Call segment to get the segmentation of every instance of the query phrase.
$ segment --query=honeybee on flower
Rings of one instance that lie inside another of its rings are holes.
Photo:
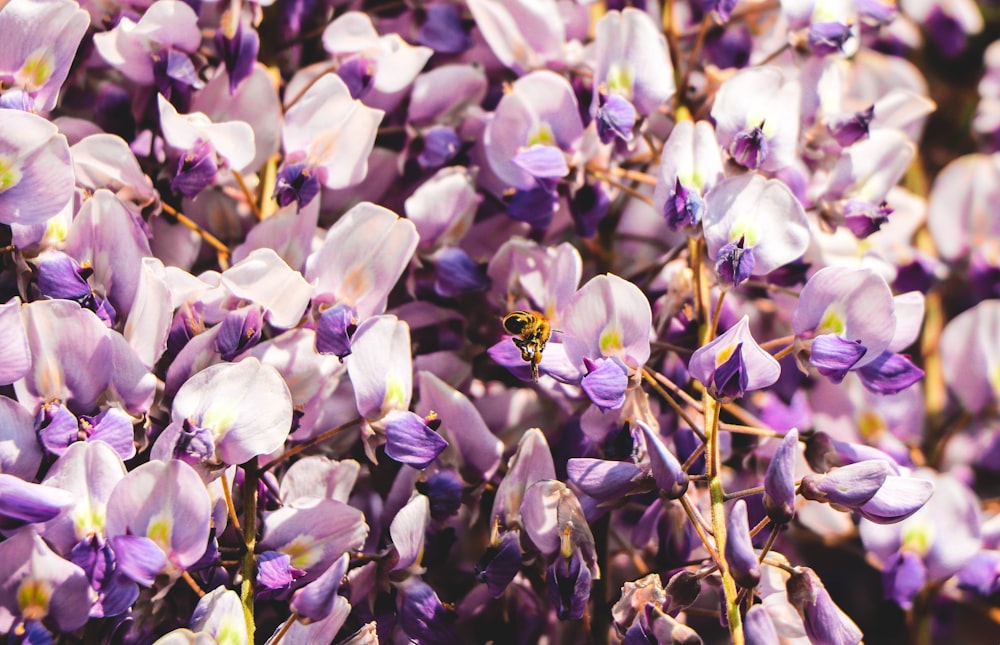
[[[550,323],[542,314],[536,311],[517,310],[506,315],[502,323],[505,330],[515,336],[512,340],[521,353],[522,360],[529,363],[532,381],[538,381],[539,377],[538,366],[541,361],[544,348],[551,336],[552,330]]]

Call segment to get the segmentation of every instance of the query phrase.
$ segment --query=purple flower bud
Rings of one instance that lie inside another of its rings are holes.
[[[456,54],[469,48],[472,42],[463,25],[458,7],[450,4],[433,4],[425,7],[425,17],[416,34],[416,39],[419,44],[429,47],[440,53],[449,54]]]
[[[856,509],[861,516],[877,524],[892,524],[906,519],[922,508],[934,493],[934,483],[928,480],[910,477],[890,475],[872,498]]]
[[[755,170],[763,163],[769,152],[769,143],[762,129],[764,125],[763,121],[758,125],[741,131],[736,134],[730,147],[730,151],[735,161],[748,169]]]
[[[705,206],[704,201],[697,191],[689,189],[681,184],[680,178],[677,177],[674,188],[667,197],[663,209],[663,214],[670,229],[676,231],[688,228],[695,228],[701,221]]]
[[[869,501],[878,491],[886,480],[893,472],[889,464],[882,460],[867,460],[836,468],[824,475],[808,474],[803,477],[799,492],[807,499],[833,504],[845,508],[854,509]]]
[[[847,374],[867,352],[867,348],[858,342],[845,339],[835,334],[824,334],[817,337],[812,341],[809,359],[809,363],[832,382],[838,384],[845,378]]]
[[[807,41],[814,55],[818,57],[823,57],[831,54],[842,53],[844,45],[852,36],[851,26],[838,22],[820,22],[811,24],[808,30]]]
[[[569,556],[565,557],[560,554],[546,572],[546,585],[550,598],[555,606],[557,617],[561,620],[578,620],[582,617],[589,601],[592,581],[590,571],[584,563],[583,557],[579,549],[573,549]]]
[[[505,533],[497,545],[488,547],[485,553],[476,566],[476,578],[487,585],[490,595],[494,598],[501,597],[520,569],[522,562],[522,554],[520,544],[520,535],[518,531],[510,531]]]
[[[688,475],[683,470],[679,461],[666,447],[654,431],[644,424],[640,424],[653,477],[662,494],[670,499],[680,498],[687,491],[689,482]]]
[[[725,545],[725,555],[726,561],[735,580],[740,586],[749,588],[757,585],[760,581],[760,567],[752,543],[746,502],[740,498],[730,509],[726,519],[727,525],[727,539]]]
[[[795,461],[798,444],[798,432],[795,428],[786,434],[768,466],[764,479],[764,491],[763,504],[768,517],[777,524],[784,524],[790,521],[794,515],[795,487],[794,478]]]
[[[215,348],[224,361],[231,361],[240,354],[256,345],[261,339],[263,324],[263,317],[260,305],[253,305],[228,312],[220,324],[218,333],[215,338]]]
[[[867,108],[840,119],[835,120],[828,124],[827,129],[840,146],[845,148],[856,142],[868,137],[870,124],[874,117],[875,107],[873,104]]]
[[[60,515],[64,510],[73,505],[73,495],[68,491],[48,486],[25,481],[13,475],[0,473],[0,530],[9,531],[30,524],[47,522]]]
[[[357,54],[350,57],[343,61],[337,70],[337,74],[345,83],[353,99],[362,99],[372,89],[377,68],[377,61],[363,55]]]
[[[193,146],[178,159],[174,175],[170,183],[171,190],[178,192],[189,199],[193,199],[205,188],[213,183],[218,169],[215,150],[209,141],[199,139]]]
[[[639,481],[643,478],[644,473],[642,469],[630,462],[585,458],[570,458],[567,463],[567,478],[582,492],[600,502],[612,502],[619,501],[637,489]]]
[[[230,95],[234,95],[242,82],[252,74],[258,55],[260,40],[257,31],[246,21],[241,19],[236,21],[235,33],[229,34],[227,28],[221,28],[216,31],[215,39],[215,45],[228,73]]]
[[[353,308],[345,304],[338,304],[323,311],[320,315],[316,330],[316,351],[321,354],[333,354],[342,360],[351,353],[351,337],[356,329],[357,315]]]
[[[869,391],[882,395],[895,394],[909,387],[924,377],[924,371],[913,365],[908,358],[901,354],[890,352],[883,352],[880,356],[857,371],[859,377],[862,383]]]
[[[393,410],[384,419],[386,441],[385,452],[390,458],[418,469],[424,469],[440,455],[449,444],[442,437],[427,426],[423,418],[411,412]]]
[[[687,569],[682,569],[673,575],[668,582],[665,592],[669,597],[669,612],[682,610],[694,604],[700,594],[702,578],[694,572]]]
[[[458,154],[462,147],[463,141],[454,128],[446,126],[434,126],[425,132],[422,140],[423,146],[417,157],[417,161],[423,169],[436,169],[448,163]]]
[[[306,206],[320,193],[320,179],[317,170],[303,163],[294,163],[292,164],[284,164],[279,171],[273,196],[280,207],[284,207],[296,201],[300,209]]]
[[[436,293],[443,297],[449,298],[485,290],[490,287],[491,282],[486,273],[486,266],[475,262],[463,249],[456,247],[447,247],[439,251],[435,257],[435,279],[434,288]]]
[[[812,434],[806,438],[804,455],[808,464],[812,470],[818,473],[825,473],[836,467],[843,465],[844,461],[838,452],[831,437],[826,433],[820,431]]]
[[[802,619],[810,643],[828,645],[856,645],[861,641],[863,634],[854,622],[835,604],[819,578],[811,568],[798,566],[796,573],[792,574],[786,583],[786,590],[789,603],[794,607]]]
[[[602,143],[606,144],[610,143],[617,138],[624,142],[632,140],[632,130],[636,120],[636,111],[633,105],[625,98],[617,94],[607,95],[601,91],[598,95],[599,105],[595,115],[598,135]]]

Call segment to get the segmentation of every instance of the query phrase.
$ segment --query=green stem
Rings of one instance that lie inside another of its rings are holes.
[[[721,479],[721,453],[719,443],[719,426],[720,404],[707,394],[703,397],[703,404],[706,414],[708,442],[708,463],[707,468],[711,505],[711,519],[722,579],[725,598],[728,623],[733,645],[744,645],[744,640],[739,601],[735,581],[732,576],[725,558],[726,532],[726,522],[724,505],[726,498]]]
[[[243,489],[243,535],[246,551],[243,556],[241,568],[241,583],[240,594],[250,642],[254,642],[255,628],[253,587],[255,576],[255,559],[256,537],[257,495],[259,476],[256,460],[253,459],[242,465],[245,474]]]

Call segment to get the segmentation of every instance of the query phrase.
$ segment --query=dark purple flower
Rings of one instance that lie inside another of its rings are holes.
[[[520,544],[520,533],[516,531],[507,531],[499,540],[498,544],[489,546],[476,566],[477,579],[487,585],[490,595],[495,598],[501,597],[520,569],[522,562],[522,554]]]

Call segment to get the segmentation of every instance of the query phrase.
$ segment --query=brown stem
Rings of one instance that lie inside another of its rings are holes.
[[[310,439],[287,450],[279,456],[262,466],[259,470],[263,472],[299,453],[320,443],[359,423],[362,419],[356,418]]]

